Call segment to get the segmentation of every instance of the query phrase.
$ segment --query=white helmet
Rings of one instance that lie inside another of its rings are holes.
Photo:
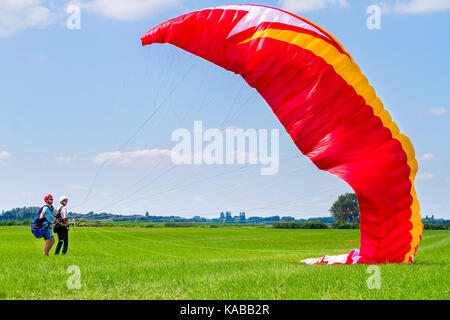
[[[62,203],[63,201],[67,201],[68,199],[69,198],[65,196],[61,196],[63,197],[60,197],[59,202]]]

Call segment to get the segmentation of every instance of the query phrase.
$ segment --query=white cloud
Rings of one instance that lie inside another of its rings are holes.
[[[131,165],[156,159],[163,157],[170,159],[172,150],[162,149],[151,149],[149,150],[139,150],[131,152],[122,152],[118,151],[99,154],[93,158],[94,163],[101,164],[107,162],[109,162],[120,165]]]
[[[54,162],[59,165],[66,165],[70,164],[78,159],[77,155],[69,155],[67,156],[59,156],[54,159]]]
[[[156,14],[166,9],[173,8],[181,4],[183,0],[105,0],[92,0],[83,4],[82,7],[99,15],[120,20],[133,21],[141,19],[148,16]]]
[[[430,153],[425,153],[419,157],[419,160],[426,161],[431,160],[435,160],[436,158],[436,156],[434,154]]]
[[[436,108],[431,108],[424,112],[422,112],[422,114],[431,115],[442,115],[446,114],[447,111],[445,107],[440,107]]]
[[[6,164],[6,160],[12,156],[10,152],[6,151],[0,151],[0,166],[2,166]]]
[[[406,14],[411,14],[426,13],[442,11],[450,10],[450,0],[412,0],[408,1],[396,1],[392,8],[393,13]]]
[[[279,0],[282,9],[287,11],[298,12],[302,12],[316,10],[324,9],[330,5],[337,5],[340,7],[349,7],[347,0]]]
[[[21,31],[31,27],[43,27],[51,24],[55,22],[58,15],[50,10],[49,8],[43,5],[41,0],[0,0],[0,37],[8,37],[19,31]]]
[[[417,179],[422,180],[431,180],[436,178],[436,175],[435,174],[427,173],[422,173],[424,174],[419,174],[417,177]]]
[[[45,4],[43,0],[0,0],[0,38],[5,37],[9,37],[18,32],[30,28],[48,26],[69,17],[66,10],[68,4],[80,5],[81,9],[102,16],[127,21],[134,21],[152,15],[159,13],[163,10],[173,8],[181,4],[185,0],[83,0],[73,0],[49,5]]]

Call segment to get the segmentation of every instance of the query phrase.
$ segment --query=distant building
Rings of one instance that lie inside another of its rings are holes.
[[[146,211],[145,216],[146,217],[148,218],[149,217],[149,213],[150,212]]]
[[[246,220],[246,216],[245,212],[240,212],[239,215],[239,220],[241,221],[245,221]]]
[[[199,216],[194,216],[191,220],[194,222],[207,222],[207,219]]]
[[[227,210],[226,215],[226,220],[228,221],[232,220],[232,216],[230,211],[229,213]]]

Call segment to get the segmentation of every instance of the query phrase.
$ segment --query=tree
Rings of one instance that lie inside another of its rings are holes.
[[[346,193],[346,194],[339,196],[338,200],[334,202],[330,210],[330,212],[335,220],[335,221],[351,223],[351,224],[360,222],[360,213],[357,195],[354,193]]]

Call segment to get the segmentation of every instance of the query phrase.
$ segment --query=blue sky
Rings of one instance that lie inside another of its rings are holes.
[[[56,197],[66,195],[71,199],[70,209],[78,212],[101,211],[128,214],[149,212],[154,215],[168,215],[217,217],[221,211],[246,211],[248,216],[291,215],[299,218],[329,215],[328,210],[338,195],[351,190],[346,184],[330,174],[318,170],[300,153],[286,134],[280,136],[280,172],[273,176],[260,176],[258,166],[206,165],[174,166],[166,154],[174,145],[170,140],[171,133],[178,128],[193,130],[194,120],[201,120],[208,129],[225,127],[282,129],[265,102],[237,76],[171,46],[141,47],[140,38],[148,29],[168,19],[190,11],[212,6],[241,3],[236,1],[130,0],[73,2],[29,0],[0,0],[0,137],[0,210],[41,204],[44,193],[51,193]],[[419,166],[416,187],[423,215],[450,218],[449,120],[450,102],[450,0],[375,1],[316,0],[253,1],[293,11],[319,25],[337,37],[361,68],[402,131],[409,136],[416,150]],[[68,30],[66,8],[71,2],[81,6],[81,30]],[[381,30],[368,30],[366,7],[376,3],[381,9]]]

